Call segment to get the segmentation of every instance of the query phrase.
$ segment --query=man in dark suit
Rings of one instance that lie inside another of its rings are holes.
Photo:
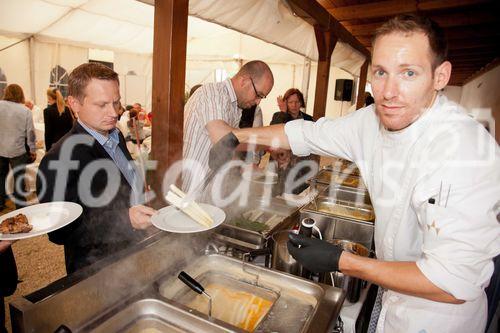
[[[146,235],[142,230],[151,225],[150,216],[156,212],[151,208],[141,205],[142,183],[137,170],[126,147],[124,137],[116,127],[120,102],[118,74],[101,64],[89,63],[78,66],[70,75],[68,85],[69,91],[68,104],[78,116],[78,120],[67,134],[53,146],[41,161],[37,178],[37,193],[40,202],[61,201],[70,201],[82,205],[84,211],[77,221],[49,234],[49,239],[54,243],[64,245],[67,272],[71,273],[96,261],[141,240]]]

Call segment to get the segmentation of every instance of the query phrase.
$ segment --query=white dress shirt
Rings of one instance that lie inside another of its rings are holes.
[[[381,124],[372,105],[335,120],[321,119],[314,123],[301,120],[286,123],[285,128],[293,153],[297,155],[319,154],[334,155],[356,162],[368,188],[376,214],[375,239],[377,259],[391,261],[413,261],[427,278],[435,285],[459,299],[467,301],[459,305],[436,302],[391,291],[384,293],[381,315],[378,322],[377,332],[455,332],[460,331],[483,332],[486,322],[486,297],[484,292],[493,271],[492,258],[500,253],[500,227],[491,210],[500,196],[500,154],[498,145],[482,126],[468,117],[459,106],[440,95],[431,108],[409,127],[398,132],[388,132]]]

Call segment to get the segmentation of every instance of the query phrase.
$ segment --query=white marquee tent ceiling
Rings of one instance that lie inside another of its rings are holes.
[[[229,58],[252,59],[261,59],[266,61],[303,64],[303,56],[314,60],[318,59],[313,27],[301,19],[294,16],[284,1],[278,0],[189,0],[188,56],[190,60],[220,60]],[[153,21],[154,13],[153,0],[0,0],[0,35],[22,39],[33,35],[37,40],[136,53],[151,54],[153,46]],[[333,65],[356,75],[364,60],[363,56],[344,43],[338,43],[332,58]],[[276,47],[267,43],[281,46]],[[236,55],[234,49],[239,50]]]

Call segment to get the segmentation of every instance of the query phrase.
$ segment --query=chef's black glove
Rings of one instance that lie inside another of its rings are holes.
[[[208,163],[211,170],[217,170],[233,158],[233,155],[236,148],[240,143],[236,136],[231,132],[230,132],[219,140],[211,149],[209,153],[209,159]]]
[[[294,233],[289,233],[289,239],[287,246],[289,252],[295,260],[296,260],[304,267],[310,271],[315,273],[338,271],[339,260],[343,250],[337,246],[315,238],[310,238]]]

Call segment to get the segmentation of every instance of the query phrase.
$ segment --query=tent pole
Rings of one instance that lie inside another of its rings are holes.
[[[29,66],[30,73],[30,77],[31,99],[32,101],[36,106],[37,102],[36,86],[35,81],[35,60],[34,62],[35,56],[35,41],[33,36],[31,36],[29,40],[29,58],[30,68]]]
[[[302,76],[301,92],[302,92],[304,96],[304,100],[306,104],[307,105],[310,80],[311,64],[311,59],[304,56],[304,60]]]
[[[166,205],[162,189],[163,179],[169,167],[182,158],[183,128],[183,118],[186,60],[188,12],[188,0],[166,0],[162,1],[155,1],[154,20],[152,79],[152,110],[153,114],[152,129],[152,159],[157,161],[157,168],[148,183],[151,184],[156,196],[156,200],[153,205],[160,207]]]
[[[329,78],[331,63],[331,56],[337,42],[338,38],[331,29],[326,29],[318,25],[314,25],[314,29],[316,37],[316,41],[318,49],[318,64],[316,82],[316,87],[314,103],[313,118],[316,120],[324,116],[325,116],[328,92]]]
[[[369,60],[365,60],[365,61],[360,70],[360,75],[358,89],[356,108],[357,109],[362,108],[365,103],[365,91],[367,78],[367,74],[369,62]]]

